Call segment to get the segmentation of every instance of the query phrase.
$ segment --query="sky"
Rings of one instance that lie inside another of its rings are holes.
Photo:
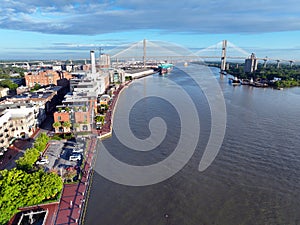
[[[0,17],[0,60],[19,59],[74,59],[89,58],[89,50],[97,50],[101,47],[104,53],[113,47],[136,42],[144,39],[151,40],[157,40],[175,43],[195,50],[204,49],[225,39],[249,53],[253,52],[259,57],[265,57],[292,60],[300,60],[300,2],[296,0],[254,0],[250,1],[232,0],[188,0],[184,1],[170,0],[83,0],[1,0]]]

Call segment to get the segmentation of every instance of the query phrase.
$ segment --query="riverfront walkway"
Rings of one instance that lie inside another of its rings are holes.
[[[87,150],[85,155],[86,159],[83,170],[83,175],[80,182],[73,184],[65,184],[62,195],[59,205],[55,223],[56,225],[69,224],[79,224],[82,218],[85,201],[89,184],[89,180],[92,169],[93,160],[96,149],[97,139],[96,137],[91,137],[88,144]]]
[[[124,87],[126,87],[133,81],[129,80],[131,81],[127,81],[124,85],[120,85],[118,89],[113,92],[114,97],[113,98],[111,103],[109,106],[105,116],[105,123],[100,130],[97,131],[98,135],[101,138],[107,137],[111,135],[112,129],[113,115],[114,109],[120,93]]]

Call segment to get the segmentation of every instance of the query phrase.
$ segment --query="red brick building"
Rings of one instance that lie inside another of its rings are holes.
[[[28,73],[25,77],[26,86],[30,88],[33,87],[34,87],[35,84],[39,84],[43,86],[46,86],[51,84],[58,85],[58,81],[63,79],[67,79],[68,80],[72,78],[72,76],[71,74],[67,72],[57,71],[48,70],[46,71],[41,71],[37,73]]]
[[[89,131],[91,131],[91,123],[93,122],[91,118],[93,108],[91,108],[91,102],[90,104],[79,106],[72,106],[74,105],[66,106],[57,106],[59,107],[61,111],[56,112],[52,115],[54,115],[54,123],[55,125],[59,124],[61,126],[54,127],[56,133],[66,133],[71,131],[72,130],[76,132]],[[65,126],[64,128],[64,122],[70,122],[70,126],[68,130]],[[65,109],[68,108],[68,110]]]
[[[59,123],[60,123],[60,126],[54,126],[56,134],[57,133],[71,132],[70,131],[71,127],[65,127],[63,126],[64,122],[68,122],[71,123],[70,118],[70,113],[66,111],[62,112],[54,112],[54,124]]]

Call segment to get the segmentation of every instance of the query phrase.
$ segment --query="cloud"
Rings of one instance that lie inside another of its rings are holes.
[[[62,34],[94,35],[99,34],[138,30],[158,30],[162,32],[193,33],[209,33],[213,34],[230,33],[260,33],[282,31],[289,31],[300,30],[300,20],[299,13],[300,5],[299,1],[293,0],[282,1],[276,0],[254,0],[250,2],[237,0],[203,0],[175,1],[167,0],[163,1],[159,0],[146,1],[136,0],[106,0],[102,1],[94,0],[54,0],[50,1],[32,0],[22,0],[18,1],[4,0],[1,5],[0,14],[0,28],[5,29],[33,31],[43,33]]]

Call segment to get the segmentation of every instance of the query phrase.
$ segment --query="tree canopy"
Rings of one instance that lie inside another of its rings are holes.
[[[0,225],[6,224],[11,217],[18,212],[18,208],[22,207],[39,204],[46,200],[53,199],[61,192],[63,185],[63,181],[57,174],[53,173],[46,173],[40,170],[36,172],[32,173],[28,173],[22,170],[15,169],[9,170],[4,170],[0,171]]]
[[[44,150],[50,138],[48,137],[46,133],[41,133],[39,137],[36,139],[32,148],[26,150],[23,156],[16,160],[17,168],[22,170],[29,171],[33,168],[34,163],[37,161],[41,154]]]
[[[282,80],[278,80],[272,84],[276,87],[287,87],[300,86],[300,66],[298,65],[293,65],[292,67],[288,65],[280,65],[279,69],[275,64],[273,65],[268,65],[264,69],[263,65],[259,64],[257,70],[252,73],[245,73],[244,70],[244,64],[239,64],[238,68],[235,64],[230,64],[230,68],[226,72],[241,79],[247,79],[254,78],[252,79],[260,78],[269,80],[273,80],[275,78],[279,78]]]
[[[18,85],[10,80],[8,79],[4,79],[6,80],[1,80],[0,82],[0,86],[2,87],[6,87],[10,89],[10,90],[14,90],[18,88]]]

